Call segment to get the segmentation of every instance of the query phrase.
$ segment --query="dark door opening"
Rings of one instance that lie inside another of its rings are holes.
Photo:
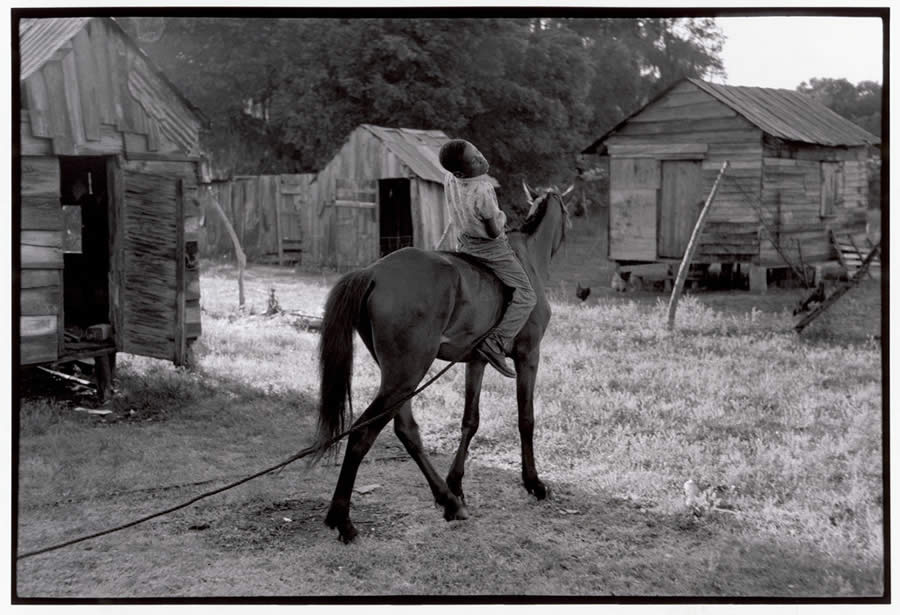
[[[92,325],[110,323],[109,286],[108,276],[110,269],[109,199],[107,192],[106,160],[102,157],[60,157],[61,200],[64,214],[64,268],[63,277],[64,299],[64,327],[78,338],[83,330]]]
[[[410,191],[410,179],[402,179],[383,179],[378,182],[379,197],[380,255],[382,256],[404,247],[413,246],[413,227],[411,214]]]

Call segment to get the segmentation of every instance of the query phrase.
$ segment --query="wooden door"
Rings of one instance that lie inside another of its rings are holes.
[[[658,240],[657,251],[661,258],[682,258],[703,204],[702,185],[703,178],[700,161],[678,160],[662,161],[661,192],[659,202]]]
[[[122,223],[119,261],[120,265],[117,305],[121,306],[119,339],[122,351],[151,357],[172,360],[177,364],[183,363],[185,356],[185,240],[184,236],[182,181],[168,176],[125,171],[123,181]]]
[[[610,202],[608,236],[609,257],[614,260],[652,261],[656,259],[657,223],[657,206],[660,184],[659,161],[648,158],[611,158],[610,163]]]
[[[377,185],[375,181],[357,181],[339,178],[336,180],[335,205],[336,254],[337,268],[342,269],[364,266],[378,258],[378,230]]]
[[[282,254],[293,255],[298,255],[302,252],[306,252],[304,260],[311,262],[311,244],[304,245],[304,239],[303,218],[307,211],[310,202],[309,175],[280,175],[279,180],[277,202],[278,224],[280,236]]]

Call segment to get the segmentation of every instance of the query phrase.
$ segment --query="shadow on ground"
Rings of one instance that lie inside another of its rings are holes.
[[[311,596],[438,595],[475,596],[724,596],[807,597],[880,595],[881,566],[862,567],[830,558],[809,545],[778,543],[766,536],[749,534],[737,514],[696,519],[690,513],[668,514],[619,498],[588,495],[575,485],[553,484],[553,500],[537,502],[522,489],[517,472],[470,464],[465,484],[471,519],[445,523],[416,465],[407,460],[394,436],[385,432],[359,471],[351,514],[361,534],[355,543],[343,546],[322,523],[339,470],[334,462],[307,469],[301,461],[282,473],[266,476],[246,487],[213,497],[170,516],[79,546],[21,561],[17,567],[17,595],[41,597]],[[20,520],[21,551],[52,541],[46,528],[57,538],[67,538],[124,521],[196,495],[197,487],[120,495],[116,497],[22,510]],[[433,458],[441,473],[449,466],[450,456],[438,455]]]

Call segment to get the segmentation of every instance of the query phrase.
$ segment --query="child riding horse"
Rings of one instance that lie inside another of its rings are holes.
[[[461,484],[468,447],[479,425],[479,393],[487,360],[472,349],[501,319],[508,289],[482,264],[465,254],[405,248],[389,254],[366,268],[343,275],[328,295],[321,331],[319,351],[321,380],[317,444],[322,454],[344,427],[353,366],[353,331],[357,333],[381,369],[381,382],[376,397],[354,424],[359,427],[351,431],[337,484],[325,522],[329,527],[338,529],[340,539],[348,543],[358,534],[349,517],[350,500],[359,465],[383,427],[392,419],[397,436],[425,476],[437,503],[443,506],[445,520],[468,518]],[[525,186],[531,209],[521,229],[508,234],[509,244],[519,258],[535,292],[537,302],[512,344],[511,353],[516,369],[516,383],[522,455],[522,475],[525,488],[541,500],[549,491],[538,477],[533,455],[533,394],[539,359],[539,347],[550,318],[550,307],[543,292],[549,264],[564,238],[569,221],[563,195],[552,191],[538,197]],[[465,404],[461,441],[446,481],[439,476],[425,454],[409,400],[403,401],[414,391],[435,359],[467,363]]]

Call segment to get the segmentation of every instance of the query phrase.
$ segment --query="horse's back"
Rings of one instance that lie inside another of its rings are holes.
[[[474,257],[463,253],[427,251],[417,248],[403,248],[384,257],[371,266],[375,282],[374,291],[369,300],[370,315],[377,321],[389,321],[412,328],[430,331],[440,339],[439,358],[456,359],[500,319],[505,301],[505,288],[494,274]]]

